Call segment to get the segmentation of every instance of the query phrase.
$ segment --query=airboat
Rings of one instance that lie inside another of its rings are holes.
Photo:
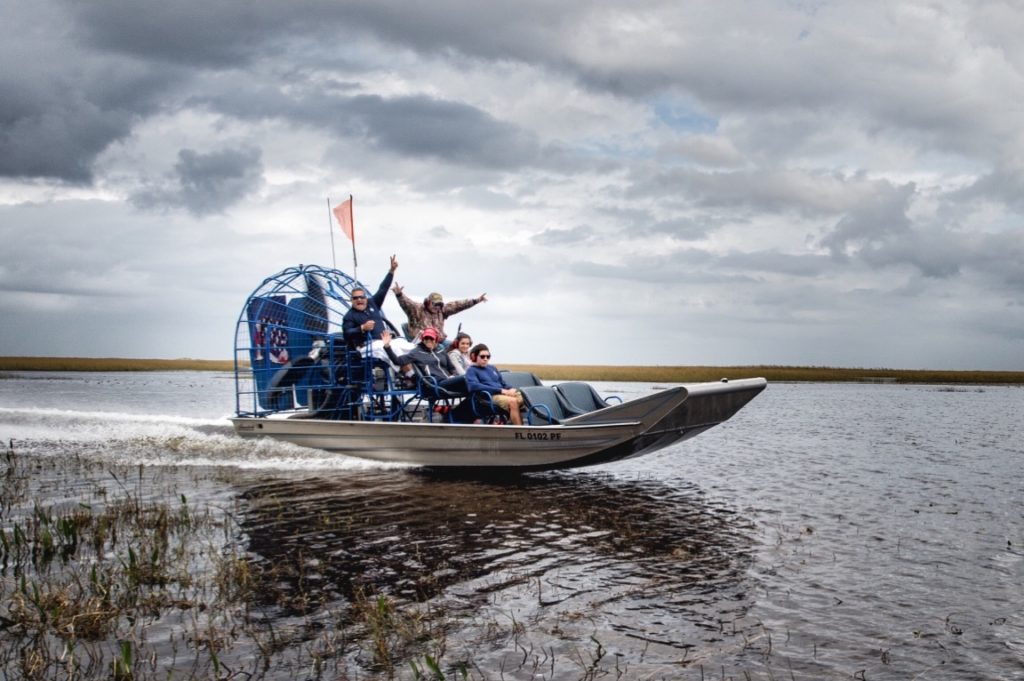
[[[444,391],[426,376],[419,376],[415,386],[404,385],[373,357],[346,346],[341,327],[353,288],[367,288],[340,270],[301,264],[268,277],[247,299],[237,321],[235,347],[236,414],[231,423],[241,438],[268,438],[365,459],[433,468],[544,470],[597,465],[650,453],[695,436],[732,417],[768,385],[764,378],[752,378],[676,386],[628,401],[602,396],[586,382],[569,382],[547,385],[528,372],[507,372],[505,382],[519,388],[525,398],[524,426],[506,424],[486,394],[464,395]]]

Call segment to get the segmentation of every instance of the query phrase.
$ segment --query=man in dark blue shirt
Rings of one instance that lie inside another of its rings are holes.
[[[381,309],[398,266],[397,258],[392,254],[390,261],[390,269],[372,298],[367,296],[367,291],[360,287],[351,291],[350,308],[343,317],[342,327],[344,339],[350,348],[362,351],[369,340],[371,347],[371,351],[374,357],[385,362],[398,369],[390,360],[383,346],[382,333],[388,329]],[[408,341],[397,338],[391,341],[399,353],[406,353],[416,346]],[[412,368],[406,368],[404,373],[411,376]]]
[[[367,340],[367,333],[371,340],[377,340],[381,338],[381,334],[387,327],[381,310],[398,265],[396,258],[393,254],[390,259],[390,268],[377,291],[371,298],[367,298],[367,291],[362,288],[354,288],[351,293],[351,306],[343,318],[343,335],[349,347],[354,349],[363,346]]]

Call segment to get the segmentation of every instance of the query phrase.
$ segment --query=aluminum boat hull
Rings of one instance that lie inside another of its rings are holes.
[[[270,417],[239,417],[232,419],[235,430],[243,438],[266,437],[299,445],[366,459],[435,468],[491,468],[529,470],[569,468],[605,463],[648,453],[696,435],[730,418],[766,387],[764,378],[747,379],[680,386],[562,421],[559,425],[532,426],[325,420],[278,414]]]

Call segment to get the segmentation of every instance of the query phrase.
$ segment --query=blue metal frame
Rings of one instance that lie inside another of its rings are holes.
[[[315,412],[322,418],[333,418],[395,421],[406,417],[406,403],[417,391],[396,386],[386,364],[373,358],[367,345],[363,355],[348,349],[342,334],[342,318],[349,308],[352,289],[366,287],[340,270],[313,265],[288,268],[266,279],[250,294],[237,319],[235,336],[234,365],[237,416],[257,417],[303,409]],[[373,373],[376,368],[383,369],[385,385],[376,387]],[[397,328],[385,319],[390,328]]]
[[[374,358],[367,343],[363,354],[348,349],[342,333],[342,320],[349,307],[353,288],[368,288],[340,270],[313,265],[292,266],[266,279],[249,295],[236,321],[234,360],[236,414],[241,417],[261,417],[283,412],[296,413],[302,410],[318,418],[386,421],[411,420],[419,414],[422,403],[426,402],[425,420],[434,420],[434,406],[440,403],[448,407],[445,420],[452,421],[457,404],[465,397],[441,390],[435,382],[421,376],[416,389],[405,389],[397,385],[386,364]],[[488,422],[503,418],[506,413],[496,407],[486,393],[470,395],[460,418]],[[375,385],[374,369],[383,369],[383,385]],[[398,335],[397,327],[385,318],[386,323]]]

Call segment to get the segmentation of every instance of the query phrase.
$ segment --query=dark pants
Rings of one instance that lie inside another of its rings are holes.
[[[457,376],[445,379],[439,382],[439,387],[446,391],[462,395],[468,394],[468,387],[465,376]]]

